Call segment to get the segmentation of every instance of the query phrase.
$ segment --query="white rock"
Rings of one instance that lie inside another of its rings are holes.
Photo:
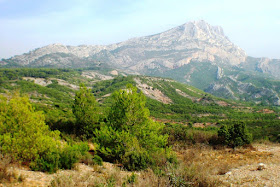
[[[117,76],[118,75],[118,71],[116,70],[114,70],[109,73],[112,75]]]
[[[262,163],[259,163],[258,166],[257,170],[262,170],[266,168],[266,165]]]

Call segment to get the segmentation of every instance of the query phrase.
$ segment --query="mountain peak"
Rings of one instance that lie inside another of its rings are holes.
[[[200,62],[207,61],[215,63],[224,63],[232,65],[236,65],[245,61],[246,55],[244,51],[234,44],[225,36],[222,28],[218,26],[212,26],[204,20],[198,20],[189,22],[161,33],[143,37],[135,38],[115,44],[104,46],[67,46],[60,44],[52,44],[35,50],[27,54],[15,57],[10,59],[22,65],[35,64],[41,64],[41,60],[46,64],[50,63],[54,64],[54,62],[58,64],[62,63],[71,65],[74,62],[86,61],[85,57],[97,61],[102,60],[115,66],[120,67],[138,72],[157,69],[171,69],[180,67],[193,61]],[[74,60],[68,56],[73,55],[81,61]],[[55,54],[54,58],[48,54]],[[89,64],[93,62],[90,60]]]
[[[184,24],[176,28],[174,28],[178,31],[179,31],[183,32],[183,36],[184,35],[187,37],[195,39],[195,38],[200,39],[215,38],[226,38],[226,37],[222,28],[223,27],[217,26],[211,26],[210,24],[203,20],[197,20],[195,21],[191,21]]]

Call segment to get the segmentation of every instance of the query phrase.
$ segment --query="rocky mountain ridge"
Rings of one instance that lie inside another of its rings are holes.
[[[178,81],[189,84],[220,97],[248,101],[253,101],[260,104],[265,104],[280,105],[280,85],[277,80],[280,78],[280,60],[248,57],[242,49],[231,42],[225,34],[222,28],[218,26],[212,26],[203,20],[186,23],[180,26],[173,28],[161,33],[143,37],[133,38],[123,42],[109,45],[91,45],[67,46],[60,44],[52,44],[29,52],[22,55],[18,55],[11,58],[0,61],[0,67],[41,67],[64,68],[111,68],[127,74],[139,74],[172,78]]]
[[[83,66],[89,62],[94,62],[99,61],[108,63],[115,66],[140,72],[146,71],[148,69],[172,69],[180,67],[193,61],[209,61],[214,62],[219,61],[233,65],[237,65],[246,60],[246,54],[242,49],[235,45],[225,36],[222,28],[217,26],[212,26],[202,20],[190,22],[161,33],[145,37],[135,38],[115,44],[104,46],[100,45],[96,46],[89,45],[73,46],[67,46],[60,44],[53,44],[40,48],[34,50],[22,55],[17,55],[8,60],[23,66],[34,66],[38,67],[51,66],[64,66],[68,67],[74,63],[73,58]]]

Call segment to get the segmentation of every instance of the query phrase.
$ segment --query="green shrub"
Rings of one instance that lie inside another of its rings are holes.
[[[127,152],[126,152],[122,159],[122,162],[125,168],[132,171],[135,170],[140,170],[148,168],[151,163],[151,158],[148,152],[144,151],[134,150],[135,151]]]
[[[125,182],[124,181],[123,185],[124,187],[126,183],[130,184],[134,184],[137,183],[137,176],[134,172],[129,176],[127,176],[127,178]]]
[[[78,162],[82,156],[86,154],[88,150],[89,149],[87,144],[85,143],[78,143],[80,144],[70,145],[66,146],[62,151],[60,154],[59,165],[60,168],[65,169],[72,169],[74,165],[74,164]]]
[[[59,160],[60,156],[58,151],[56,152],[49,152],[45,154],[41,157],[37,159],[33,162],[31,162],[30,166],[31,170],[36,171],[40,171],[52,173],[56,172],[59,168]]]
[[[101,157],[97,155],[94,155],[93,159],[93,163],[101,166],[103,165],[103,161]]]
[[[23,161],[33,161],[44,157],[47,153],[51,152],[55,152],[60,147],[59,136],[59,131],[51,131],[44,121],[45,120],[44,115],[40,112],[35,112],[32,106],[27,97],[21,97],[19,93],[15,93],[10,100],[0,95],[0,151],[4,154],[9,154],[14,160]]]
[[[93,141],[96,143],[97,147],[97,154],[101,156],[104,160],[112,162],[114,162],[121,159],[121,156],[125,154],[126,148],[125,144],[126,145],[130,139],[130,135],[128,132],[122,131],[115,131],[112,127],[108,126],[103,126],[105,127],[101,127],[98,131],[97,128],[94,133],[95,137]]]
[[[224,125],[219,129],[218,134],[222,144],[227,145],[232,147],[232,148],[244,145],[249,144],[252,142],[252,134],[248,132],[246,125],[243,123],[235,123],[235,124],[230,126]]]

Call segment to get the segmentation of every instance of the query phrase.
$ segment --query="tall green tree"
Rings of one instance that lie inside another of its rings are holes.
[[[133,126],[138,126],[142,124],[142,125],[150,121],[149,116],[150,115],[149,110],[145,107],[146,99],[143,93],[141,92],[137,93],[137,88],[132,86],[131,84],[128,84],[126,89],[123,89],[116,92],[113,95],[114,102],[111,108],[108,118],[110,125],[114,128],[119,130],[122,129],[127,130],[133,128]]]
[[[29,101],[28,97],[21,97],[19,93],[15,93],[9,100],[6,97],[0,96],[0,152],[5,154],[9,154],[15,159],[23,161],[32,161],[37,159],[48,152],[56,151],[60,148],[59,135],[59,131],[50,131],[49,127],[44,123],[45,118],[42,112],[36,112]]]
[[[161,132],[163,128],[163,124],[158,123],[149,118],[149,111],[145,106],[145,95],[130,84],[128,84],[126,88],[115,92],[113,95],[114,102],[108,115],[108,124],[95,131],[95,143],[97,143],[98,147],[97,151],[102,157],[111,161],[117,161],[123,163],[126,168],[132,170],[136,170],[143,169],[149,166],[157,165],[159,158],[167,159],[170,150],[167,146],[167,135],[162,135]]]
[[[76,92],[75,99],[73,107],[73,114],[75,115],[76,119],[76,132],[82,135],[86,135],[88,137],[92,136],[94,129],[99,126],[98,125],[100,114],[99,107],[97,102],[94,96],[91,92],[91,90],[86,88],[85,85],[81,84],[80,87],[79,91]]]

